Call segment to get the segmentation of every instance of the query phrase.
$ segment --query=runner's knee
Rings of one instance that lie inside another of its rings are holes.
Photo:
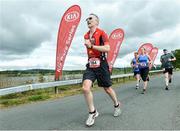
[[[90,87],[86,86],[83,86],[82,89],[84,93],[89,93],[90,91]]]
[[[168,78],[168,74],[165,74],[165,78],[167,79]]]
[[[110,88],[104,88],[105,92],[109,94],[110,92],[111,94],[112,89]]]
[[[85,80],[83,83],[82,89],[84,93],[89,93],[90,91],[91,86],[91,82]]]

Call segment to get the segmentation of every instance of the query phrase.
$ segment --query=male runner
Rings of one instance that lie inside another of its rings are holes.
[[[97,110],[94,105],[93,99],[93,95],[91,91],[91,88],[94,81],[97,80],[98,85],[99,87],[103,87],[106,92],[110,97],[114,103],[114,116],[119,116],[121,113],[120,107],[120,103],[117,98],[115,91],[111,88],[112,83],[110,77],[109,67],[107,62],[105,53],[107,53],[110,49],[108,37],[106,33],[102,30],[98,28],[99,20],[98,16],[94,14],[90,14],[88,18],[86,19],[89,30],[84,36],[85,41],[85,45],[87,49],[88,58],[88,62],[86,66],[87,67],[84,74],[83,75],[83,87],[82,87],[87,104],[88,105],[89,113],[88,119],[86,120],[86,124],[87,126],[91,126],[95,123],[95,119],[99,114]]]
[[[172,53],[168,53],[167,49],[164,49],[163,52],[164,54],[161,56],[160,60],[162,64],[162,67],[164,71],[163,71],[165,78],[165,86],[166,84],[165,90],[169,90],[169,83],[173,82],[172,81],[173,68],[172,61],[175,61],[176,59],[176,58]]]

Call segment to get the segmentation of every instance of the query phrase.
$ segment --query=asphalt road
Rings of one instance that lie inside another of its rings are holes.
[[[101,130],[106,129],[113,130],[117,129],[122,130],[132,130],[130,129],[139,130],[171,130],[180,129],[180,72],[176,72],[174,75],[173,82],[170,86],[170,90],[168,91],[164,90],[164,80],[162,75],[156,76],[150,79],[149,87],[145,95],[141,94],[142,88],[135,91],[135,81],[128,84],[121,84],[119,88],[115,88],[117,94],[123,105],[122,108],[122,115],[118,117],[113,117],[113,106],[111,101],[107,94],[102,90],[94,92],[94,96],[95,104],[97,109],[100,114],[96,120],[94,125],[90,128],[85,126],[85,121],[88,115],[87,112],[87,107],[83,95],[79,95],[68,97],[61,99],[47,101],[34,103],[6,109],[1,109],[0,114],[0,129],[3,130],[61,130],[59,129],[68,130],[78,129],[85,130]]]

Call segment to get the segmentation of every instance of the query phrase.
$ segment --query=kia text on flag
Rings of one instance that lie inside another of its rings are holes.
[[[72,41],[77,28],[81,18],[81,10],[79,6],[77,5],[73,5],[65,12],[61,20],[58,33],[57,42],[56,60],[55,78],[55,80],[60,80],[58,79],[62,77],[62,71],[64,64],[65,59]]]
[[[120,29],[116,29],[110,34],[109,38],[110,50],[108,53],[107,60],[109,65],[109,69],[111,73],[113,65],[114,64],[116,59],[119,52],[120,47],[124,38],[124,32],[123,30],[119,28]]]
[[[138,50],[138,54],[141,54],[142,52],[142,48],[145,48],[146,52],[146,54],[149,54],[151,51],[153,47],[154,46],[150,43],[144,43],[143,46],[142,44]]]
[[[153,48],[150,53],[149,55],[151,59],[152,63],[152,64],[149,65],[150,70],[151,69],[155,60],[158,53],[158,48],[157,47],[153,47]]]

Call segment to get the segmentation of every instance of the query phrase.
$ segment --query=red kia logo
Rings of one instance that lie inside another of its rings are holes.
[[[71,11],[73,12],[69,12],[65,17],[65,21],[70,22],[77,20],[79,17],[79,13],[76,11]]]
[[[121,39],[123,36],[123,34],[121,33],[115,33],[112,35],[112,39]]]

